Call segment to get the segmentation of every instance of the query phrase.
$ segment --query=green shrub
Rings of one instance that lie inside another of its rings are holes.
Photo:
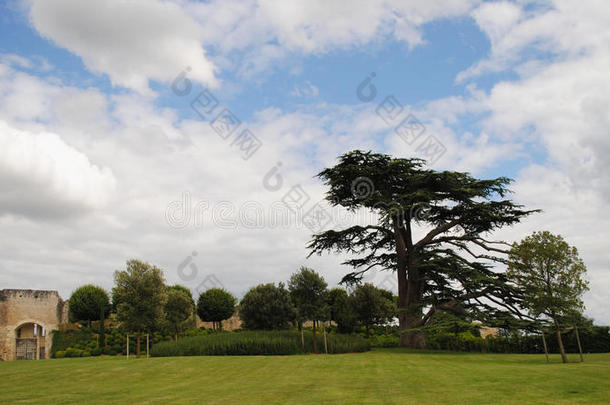
[[[372,347],[398,347],[400,342],[399,336],[389,335],[373,335],[368,339]]]
[[[65,353],[65,357],[70,358],[78,357],[82,357],[83,353],[83,350],[75,348],[70,347],[66,349]]]
[[[493,337],[489,336],[485,338],[477,337],[468,332],[456,334],[444,333],[430,334],[426,335],[426,348],[433,350],[444,350],[474,352],[539,354],[544,352],[542,339],[540,335],[533,335],[502,337]],[[609,327],[594,326],[580,330],[579,333],[584,353],[597,353],[610,352],[610,336]],[[578,348],[574,331],[570,330],[562,333],[566,353],[578,353]],[[559,353],[557,340],[554,333],[546,333],[546,339],[549,353]]]
[[[84,328],[81,330],[57,331],[53,331],[51,357],[55,357],[54,354],[58,351],[65,351],[69,348],[84,350],[90,346],[97,347],[97,336],[92,332],[90,328]]]
[[[90,351],[92,357],[93,356],[100,356],[102,353],[102,349],[100,348],[95,348]]]
[[[63,351],[56,351],[54,357],[57,358],[64,358],[66,353],[62,350]]]
[[[313,335],[305,332],[305,350],[301,344],[301,334],[296,331],[242,331],[240,332],[232,332],[216,333],[184,338],[170,342],[162,342],[153,346],[151,353],[152,357],[184,356],[221,355],[286,355],[308,353],[312,352],[313,342]],[[359,336],[329,334],[327,338],[328,353],[362,352],[370,350],[370,343]],[[323,336],[317,336],[317,346],[322,353],[324,349]]]

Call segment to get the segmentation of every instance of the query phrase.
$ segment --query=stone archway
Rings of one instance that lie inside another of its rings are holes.
[[[61,299],[56,291],[36,290],[22,290],[6,289],[0,291],[0,360],[14,360],[25,357],[45,359],[50,358],[53,331],[58,330],[60,325],[64,324],[68,317],[68,304]],[[19,342],[19,356],[17,356],[17,339],[36,339],[28,341],[24,340]],[[36,349],[32,350],[35,342]],[[41,325],[35,328],[34,325]]]
[[[14,331],[15,337],[15,347],[14,345],[15,360],[37,360],[47,358],[47,330],[42,323],[33,321],[22,322]]]

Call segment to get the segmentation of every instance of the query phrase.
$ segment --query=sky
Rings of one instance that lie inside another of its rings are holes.
[[[125,269],[125,262],[135,257],[163,268],[168,284],[181,283],[196,293],[218,285],[239,296],[258,283],[286,281],[301,265],[315,268],[334,287],[350,269],[340,264],[346,257],[338,254],[308,257],[306,245],[314,232],[371,221],[370,213],[349,214],[330,207],[323,200],[326,189],[314,175],[337,162],[337,156],[354,149],[370,150],[400,157],[426,159],[431,169],[466,171],[479,178],[511,177],[512,200],[542,212],[491,236],[512,243],[539,229],[557,233],[577,247],[588,268],[589,291],[585,296],[586,314],[600,324],[610,325],[610,248],[610,136],[610,3],[602,0],[569,1],[383,0],[358,1],[184,0],[98,0],[6,0],[0,7],[0,288],[54,289],[66,299],[77,286],[90,283],[111,289],[115,270]],[[390,289],[396,286],[389,272],[370,273],[365,280]]]

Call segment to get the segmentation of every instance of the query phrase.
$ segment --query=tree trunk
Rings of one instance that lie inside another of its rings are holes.
[[[105,347],[105,335],[104,318],[104,314],[102,309],[102,312],[100,316],[99,335],[99,340],[98,347],[102,349]]]
[[[415,260],[411,251],[410,257],[407,253],[407,244],[412,251],[412,243],[411,240],[405,240],[398,225],[397,219],[394,220],[394,232],[397,257],[398,304],[398,313],[400,333],[400,346],[413,349],[421,349],[425,348],[425,339],[422,331],[409,331],[409,329],[420,327],[423,315],[421,307],[421,287],[419,279],[419,275],[415,267]],[[407,238],[409,238],[410,228],[407,222]]]
[[[549,359],[548,350],[545,337],[544,332],[545,331],[541,330],[541,333],[543,344],[546,360],[547,363],[549,363]]]
[[[137,344],[136,353],[138,360],[141,356],[141,350],[140,345],[141,339],[141,335],[139,332],[137,335]]]
[[[580,357],[580,361],[583,362],[584,362],[582,347],[579,335],[578,329],[579,328],[575,327],[575,333],[579,350]]]
[[[313,324],[313,352],[316,353],[317,353],[317,349],[316,334],[316,322],[314,319]]]
[[[561,332],[559,324],[557,320],[553,319],[555,325],[557,338],[558,340],[558,344],[563,363],[568,363],[568,359],[567,358],[562,340]]]

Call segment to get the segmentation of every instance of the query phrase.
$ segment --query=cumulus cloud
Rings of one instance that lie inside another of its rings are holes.
[[[48,218],[67,215],[84,210],[99,208],[109,200],[116,181],[108,168],[100,168],[90,162],[87,156],[68,145],[56,134],[50,133],[35,134],[9,126],[6,122],[0,120],[0,181],[3,191],[0,201],[0,214],[12,214]]]
[[[81,57],[87,68],[94,72],[107,74],[113,84],[133,89],[141,93],[150,93],[149,80],[170,81],[184,68],[191,67],[190,77],[206,85],[215,85],[214,65],[206,56],[201,43],[202,30],[196,22],[185,13],[179,5],[168,1],[150,0],[121,1],[109,0],[92,2],[84,2],[76,0],[31,0],[30,23],[42,35],[60,46]]]
[[[227,55],[235,56],[235,50],[243,53],[236,57],[243,58],[237,69],[242,76],[249,76],[271,69],[290,56],[292,64],[297,55],[320,55],[336,49],[349,49],[387,40],[399,40],[412,48],[425,42],[422,32],[423,25],[436,20],[466,15],[480,1],[476,0],[427,1],[423,2],[407,2],[399,0],[378,0],[354,2],[347,0],[332,1],[316,0],[304,2],[296,0],[281,1],[259,0],[240,1],[215,0],[208,2],[182,2],[186,10],[199,21],[205,33],[203,40],[206,45],[214,50],[218,60],[226,61]]]

